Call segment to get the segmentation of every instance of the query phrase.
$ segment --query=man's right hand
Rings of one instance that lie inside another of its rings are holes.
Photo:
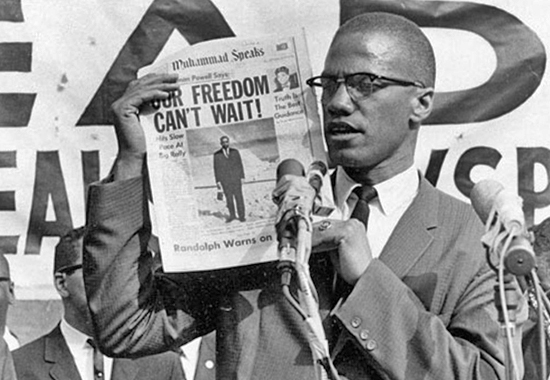
[[[170,92],[175,90],[180,86],[176,83],[178,76],[177,74],[148,74],[141,78],[131,81],[124,94],[112,104],[111,108],[115,116],[115,128],[119,150],[116,162],[113,171],[114,179],[117,180],[127,179],[141,175],[145,157],[146,149],[145,136],[139,120],[139,112],[143,104],[149,101],[159,99],[165,99],[170,96]]]

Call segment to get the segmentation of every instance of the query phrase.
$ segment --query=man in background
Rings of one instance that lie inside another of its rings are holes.
[[[54,269],[54,285],[62,300],[64,313],[61,321],[51,332],[21,347],[13,352],[16,372],[19,380],[55,379],[60,380],[127,380],[151,379],[164,380],[185,380],[178,354],[170,352],[134,359],[113,359],[102,355],[94,342],[90,315],[88,309],[82,274],[82,243],[86,228],[79,228],[62,237],[55,250]]]
[[[242,183],[244,180],[244,170],[241,157],[238,150],[229,146],[229,136],[222,136],[220,139],[221,149],[214,153],[214,174],[218,190],[223,190],[226,200],[227,207],[229,212],[229,216],[226,221],[228,223],[236,219],[235,204],[236,203],[238,217],[241,222],[245,222],[245,208],[242,189]]]
[[[9,266],[7,259],[0,252],[0,379],[5,380],[15,380],[16,378],[13,360],[8,347],[3,337],[6,326],[7,313],[9,306],[13,303],[14,297],[14,293],[13,291],[14,285],[11,280]]]

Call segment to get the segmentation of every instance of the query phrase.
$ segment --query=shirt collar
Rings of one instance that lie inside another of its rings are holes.
[[[374,186],[378,194],[377,199],[382,212],[386,215],[390,215],[404,203],[414,198],[418,192],[419,182],[419,177],[417,171],[413,165],[411,167],[391,178]],[[352,194],[353,188],[362,186],[349,177],[343,168],[337,166],[335,191],[336,205],[341,211],[344,207],[344,205]]]
[[[90,348],[92,347],[88,345],[87,341],[90,337],[84,334],[73,327],[63,318],[60,324],[60,328],[68,346],[71,347]]]

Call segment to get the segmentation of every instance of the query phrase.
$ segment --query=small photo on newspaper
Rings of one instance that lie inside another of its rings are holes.
[[[164,271],[181,272],[219,269],[278,260],[276,226],[277,206],[273,203],[271,194],[275,186],[277,165],[284,159],[294,158],[306,167],[316,161],[327,161],[315,96],[304,80],[312,76],[304,31],[287,36],[266,36],[255,38],[232,38],[209,41],[188,47],[156,64],[142,70],[139,74],[171,72],[177,73],[180,86],[168,99],[150,102],[141,116],[148,147],[148,167],[153,203],[151,208],[159,241]],[[324,185],[324,197],[331,203],[332,195]]]

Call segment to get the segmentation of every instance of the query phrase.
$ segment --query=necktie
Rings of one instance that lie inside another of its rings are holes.
[[[93,360],[94,380],[104,380],[104,374],[103,355],[100,351],[93,339],[89,338],[87,342],[92,348],[93,346]]]
[[[367,228],[368,219],[370,211],[369,210],[368,202],[376,197],[377,193],[375,188],[369,185],[365,185],[361,187],[356,187],[353,191],[359,198],[349,219],[354,218],[362,222],[365,226]],[[353,288],[343,280],[340,276],[336,276],[334,283],[334,295],[336,300],[347,297]]]
[[[350,218],[355,218],[362,222],[365,226],[367,228],[368,219],[370,211],[369,210],[368,202],[376,197],[377,195],[376,189],[373,186],[365,185],[361,187],[356,187],[353,191],[359,198],[351,215]]]
[[[356,187],[353,191],[359,198],[351,214],[350,219],[353,218],[357,219],[362,222],[367,229],[368,218],[370,212],[368,202],[376,197],[377,193],[375,188],[369,185],[365,185],[361,187]],[[334,288],[333,290],[334,302],[340,302],[348,296],[354,288],[344,281],[340,276],[336,275],[334,281]],[[332,347],[336,342],[336,340],[340,334],[341,326],[333,320],[333,324],[331,328],[331,333],[332,337],[331,342]]]

